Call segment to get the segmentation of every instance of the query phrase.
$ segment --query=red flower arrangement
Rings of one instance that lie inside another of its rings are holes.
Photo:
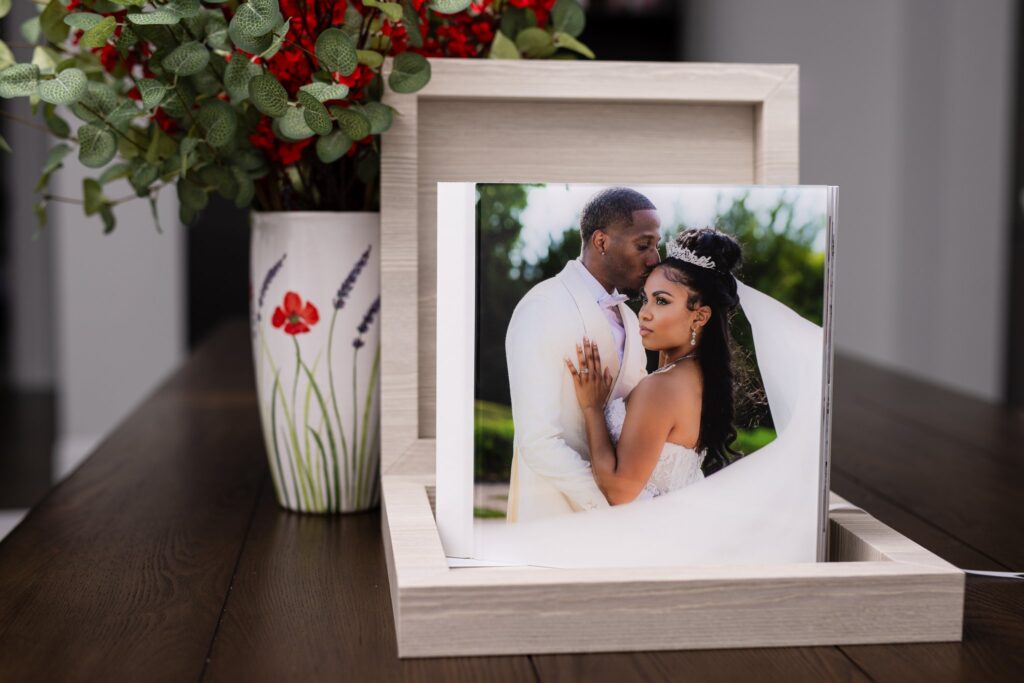
[[[111,179],[128,177],[137,196],[153,200],[162,186],[177,185],[182,221],[190,223],[215,191],[238,206],[266,210],[373,210],[377,207],[378,136],[389,128],[395,111],[381,101],[385,90],[413,93],[430,81],[429,57],[520,59],[593,54],[577,39],[585,24],[579,0],[266,0],[234,0],[230,2],[111,3],[106,0],[48,0],[44,19],[22,30],[44,49],[34,64],[14,63],[0,69],[0,97],[37,97],[46,103],[42,115],[50,131],[65,141],[80,145],[79,159],[88,168],[100,168],[119,158],[118,167],[96,179],[100,186]],[[132,197],[112,201],[101,194],[86,201],[87,215],[100,214],[108,231],[114,228],[113,206]],[[56,107],[65,106],[84,123],[73,134]],[[61,142],[50,153],[57,161],[73,147]],[[46,202],[64,200],[48,194],[35,210],[44,218]],[[390,56],[395,62],[386,80],[382,74],[383,61]],[[39,183],[43,187],[57,165],[49,163]]]

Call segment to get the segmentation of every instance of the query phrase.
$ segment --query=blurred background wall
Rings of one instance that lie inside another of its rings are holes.
[[[697,61],[798,63],[801,69],[801,182],[840,185],[836,311],[837,349],[993,401],[1005,396],[1012,152],[1015,130],[1012,124],[1017,32],[1016,3],[1006,0],[977,3],[958,0],[862,0],[855,2],[801,0],[689,2],[682,18],[682,58]]]
[[[992,401],[1024,400],[1024,378],[1012,350],[1024,347],[1024,307],[1021,232],[1010,229],[1020,218],[1019,194],[1022,138],[1019,130],[1020,24],[1017,5],[1009,0],[772,0],[590,0],[583,39],[601,59],[799,63],[801,67],[801,177],[803,182],[840,185],[840,217],[836,339],[839,351]],[[3,213],[0,246],[0,352],[3,356],[0,429],[9,437],[0,455],[0,530],[29,506],[66,473],[179,363],[185,354],[226,319],[246,316],[248,238],[245,213],[214,199],[198,224],[186,230],[177,223],[174,192],[164,190],[160,205],[164,234],[157,234],[145,202],[119,205],[117,232],[104,237],[99,219],[84,217],[77,205],[51,203],[46,230],[37,231],[32,213],[35,183],[50,143],[48,134],[9,119],[30,117],[24,100],[2,100],[0,126],[15,154],[0,156]],[[83,172],[71,155],[49,184],[51,193],[80,198]],[[20,1],[2,25],[5,39],[16,42],[18,26],[34,10]],[[110,197],[131,194],[125,185],[109,189]],[[20,62],[31,58],[24,49],[13,49]]]

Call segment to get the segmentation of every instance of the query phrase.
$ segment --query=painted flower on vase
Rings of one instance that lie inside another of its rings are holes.
[[[310,331],[310,327],[319,321],[319,312],[313,303],[309,301],[303,302],[301,298],[297,293],[289,291],[285,295],[282,306],[275,307],[272,319],[272,324],[274,328],[284,327],[284,333],[291,335],[302,334]]]

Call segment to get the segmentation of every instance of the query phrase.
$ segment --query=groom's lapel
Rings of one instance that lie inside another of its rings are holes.
[[[586,335],[598,345],[603,366],[610,370],[613,378],[618,376],[620,365],[616,346],[609,322],[579,273],[575,271],[575,266],[570,261],[557,277],[567,289],[573,299],[582,319]],[[565,350],[574,363],[576,359],[574,349]],[[574,341],[581,343],[582,339]]]
[[[619,372],[612,389],[611,397],[619,396],[618,388],[625,374],[636,375],[633,371],[638,362],[637,354],[645,356],[640,366],[646,366],[645,352],[639,330],[639,323],[636,314],[623,302],[618,305],[620,315],[623,321],[625,334],[625,341],[622,366],[623,370]],[[637,381],[638,377],[633,376],[630,381]]]

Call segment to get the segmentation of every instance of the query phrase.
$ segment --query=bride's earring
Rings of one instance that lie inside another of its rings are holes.
[[[690,339],[691,346],[696,346],[696,326],[694,326],[691,330],[691,341]]]

